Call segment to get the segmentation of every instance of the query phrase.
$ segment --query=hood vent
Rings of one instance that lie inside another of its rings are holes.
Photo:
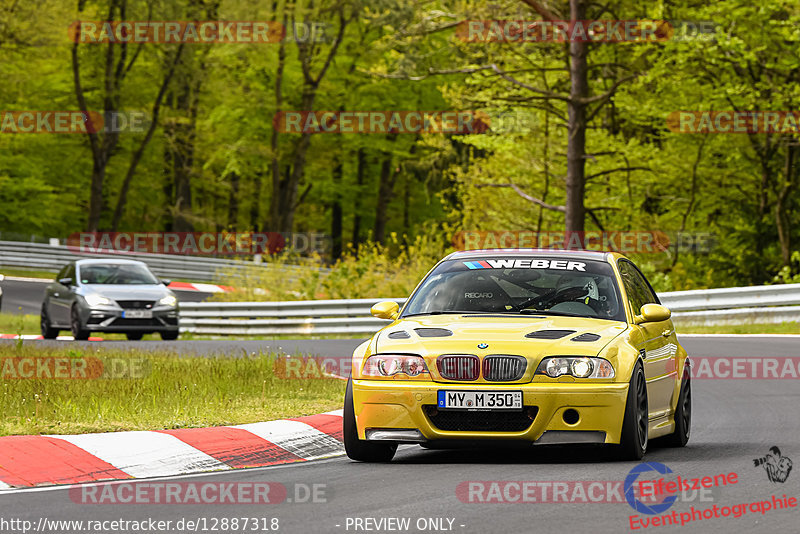
[[[453,332],[447,329],[441,328],[416,328],[415,331],[420,337],[445,337],[452,336]]]
[[[395,331],[388,334],[387,337],[391,339],[407,339],[411,337],[407,332],[403,331]]]
[[[526,338],[541,339],[545,339],[552,340],[561,338],[576,332],[573,330],[541,330],[539,331],[531,332],[525,336]]]
[[[575,337],[571,338],[571,341],[580,342],[593,342],[599,340],[602,336],[592,333],[584,333]]]

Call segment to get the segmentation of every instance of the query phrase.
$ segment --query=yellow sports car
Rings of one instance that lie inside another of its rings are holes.
[[[455,252],[439,262],[419,284],[401,310],[396,302],[388,301],[373,305],[372,315],[394,321],[355,349],[345,397],[343,429],[346,452],[353,461],[384,462],[392,460],[399,443],[420,443],[423,447],[440,448],[482,440],[512,440],[541,444],[607,443],[616,447],[623,458],[639,460],[645,455],[649,439],[661,437],[666,444],[683,447],[689,439],[691,420],[691,394],[687,353],[678,343],[668,309],[664,307],[642,273],[630,260],[617,253],[578,251],[499,249]]]

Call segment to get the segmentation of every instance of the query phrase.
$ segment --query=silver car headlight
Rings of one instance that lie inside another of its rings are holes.
[[[113,301],[110,299],[101,295],[95,294],[89,294],[84,296],[84,298],[90,307],[104,306],[108,306],[113,305]]]
[[[158,302],[159,304],[171,307],[175,307],[177,304],[177,299],[175,296],[171,295],[167,295],[167,296],[161,298]]]
[[[602,358],[590,357],[578,357],[560,356],[558,357],[549,357],[542,360],[537,369],[536,374],[542,374],[554,378],[564,375],[569,375],[578,378],[613,378],[615,374],[614,368],[610,362]]]

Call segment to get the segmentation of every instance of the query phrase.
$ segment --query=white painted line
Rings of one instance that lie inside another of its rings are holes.
[[[726,337],[730,338],[751,337],[785,338],[800,338],[800,334],[714,334],[710,333],[706,334],[699,333],[693,334],[692,333],[686,334],[677,333],[678,337]]]
[[[340,454],[343,448],[342,443],[329,435],[322,432],[305,423],[297,421],[280,420],[239,425],[232,427],[246,430],[291,452],[302,458],[309,460],[329,457],[336,454]]]
[[[320,414],[322,415],[331,415],[336,416],[343,417],[343,409],[340,409],[331,411]]]
[[[11,488],[11,486],[1,481],[0,482],[0,490],[3,490]]]
[[[231,469],[229,466],[198,450],[171,435],[156,432],[140,431],[131,431],[100,434],[67,435],[56,435],[50,436],[67,441],[136,478],[174,475],[204,471]]]

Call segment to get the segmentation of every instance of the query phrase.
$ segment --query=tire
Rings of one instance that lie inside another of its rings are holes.
[[[54,329],[50,324],[49,318],[47,315],[46,307],[43,305],[41,310],[40,319],[40,324],[41,334],[44,339],[54,339],[58,337],[59,331],[58,329]]]
[[[144,334],[139,332],[130,332],[125,334],[127,339],[131,341],[136,341],[141,340]]]
[[[664,445],[671,447],[684,447],[689,440],[691,429],[691,411],[692,407],[691,392],[691,383],[689,373],[685,371],[681,384],[677,408],[674,415],[675,423],[675,428],[674,432],[664,437]]]
[[[179,331],[175,330],[177,331],[164,331],[160,332],[160,336],[162,340],[169,341],[170,341],[178,339],[179,335]]]
[[[357,431],[354,409],[352,387],[352,377],[348,381],[345,395],[343,421],[343,434],[345,449],[348,457],[353,460],[361,462],[382,463],[389,462],[394,456],[397,449],[397,444],[389,442],[371,442],[359,439]]]
[[[90,332],[82,328],[79,315],[75,306],[73,306],[70,313],[71,318],[70,322],[71,328],[71,332],[75,340],[88,340]]]
[[[632,373],[628,391],[620,444],[618,450],[620,459],[627,460],[641,460],[646,453],[648,442],[648,436],[649,416],[646,381],[641,362],[637,362]]]

